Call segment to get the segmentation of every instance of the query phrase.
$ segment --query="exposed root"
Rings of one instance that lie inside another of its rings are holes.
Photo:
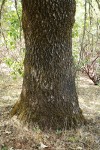
[[[10,113],[11,118],[12,117],[17,114],[18,110],[20,106],[20,102],[18,101],[17,101],[12,109]]]

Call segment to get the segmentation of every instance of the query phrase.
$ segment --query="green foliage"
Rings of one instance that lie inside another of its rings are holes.
[[[6,64],[11,68],[11,74],[14,79],[18,76],[23,76],[23,65],[24,51],[24,47],[23,36],[21,24],[21,12],[22,12],[21,8],[21,4],[20,0],[17,1],[17,6],[15,5],[15,1],[9,0],[10,1],[6,1],[5,5],[4,5],[1,18],[1,33],[2,35],[1,40],[1,44],[4,49],[8,55],[3,59]]]
[[[20,37],[20,31],[21,33],[20,29],[21,31],[20,25],[20,21],[17,14],[15,6],[14,1],[9,0],[9,1],[6,2],[4,8],[2,15],[1,23],[2,31],[6,39],[6,43],[8,48],[10,49],[14,49],[16,46],[17,39],[18,41]],[[19,1],[18,4],[17,10],[20,17],[21,19],[21,5]],[[3,38],[3,44],[5,44],[5,40]]]
[[[23,76],[23,63],[20,59],[20,61],[15,61],[15,59],[9,57],[5,59],[6,64],[10,67],[8,68],[11,68],[11,74],[13,78],[14,79],[15,79],[19,76]]]
[[[8,150],[7,145],[6,147],[5,145],[1,147],[1,150]]]

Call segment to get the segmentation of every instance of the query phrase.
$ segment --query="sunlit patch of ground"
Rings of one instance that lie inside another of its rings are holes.
[[[100,113],[100,86],[95,86],[92,81],[85,76],[81,77],[83,76],[79,77],[78,92],[80,105],[83,110],[85,115],[91,115],[94,119],[95,115],[96,113],[99,117]]]
[[[65,131],[59,131],[59,130],[54,132],[52,131],[48,131],[44,132],[42,131],[37,127],[30,130],[25,127],[24,128],[16,117],[13,117],[11,120],[8,115],[11,109],[14,104],[19,98],[20,93],[21,91],[22,79],[13,80],[9,76],[2,74],[4,75],[0,75],[0,150],[43,150],[41,149],[48,150],[100,150],[100,87],[98,86],[93,85],[92,81],[90,81],[86,76],[80,75],[82,76],[79,75],[76,80],[77,90],[79,97],[80,106],[82,109],[85,116],[88,121],[89,122],[87,126],[84,126],[79,129],[75,130]]]

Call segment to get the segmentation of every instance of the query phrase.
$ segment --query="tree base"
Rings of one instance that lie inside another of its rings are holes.
[[[26,109],[20,105],[20,102],[17,102],[14,106],[10,114],[11,114],[11,118],[12,117],[15,115],[17,115],[19,120],[23,122],[23,124],[28,124],[28,126],[33,128],[34,125],[38,125],[41,130],[51,129],[55,130],[60,129],[67,129],[67,130],[71,129],[75,129],[83,125],[86,125],[86,121],[82,113],[82,111],[80,108],[80,112],[77,114],[71,115],[73,114],[69,115],[60,115],[60,116],[56,114],[52,115],[44,115],[39,111],[37,111],[34,113],[27,109]]]

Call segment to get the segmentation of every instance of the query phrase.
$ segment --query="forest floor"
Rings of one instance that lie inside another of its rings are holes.
[[[78,93],[80,106],[86,119],[89,120],[87,125],[75,130],[66,131],[62,131],[58,130],[54,132],[52,131],[47,131],[43,132],[38,128],[29,129],[26,127],[21,125],[19,121],[16,117],[10,118],[9,117],[9,113],[11,109],[14,104],[18,99],[21,91],[22,79],[18,78],[19,79],[13,80],[11,77],[4,74],[0,74],[0,150],[43,150],[94,150],[100,150],[100,86],[95,86],[86,76],[82,75],[78,75],[77,80],[76,78],[77,91]]]

